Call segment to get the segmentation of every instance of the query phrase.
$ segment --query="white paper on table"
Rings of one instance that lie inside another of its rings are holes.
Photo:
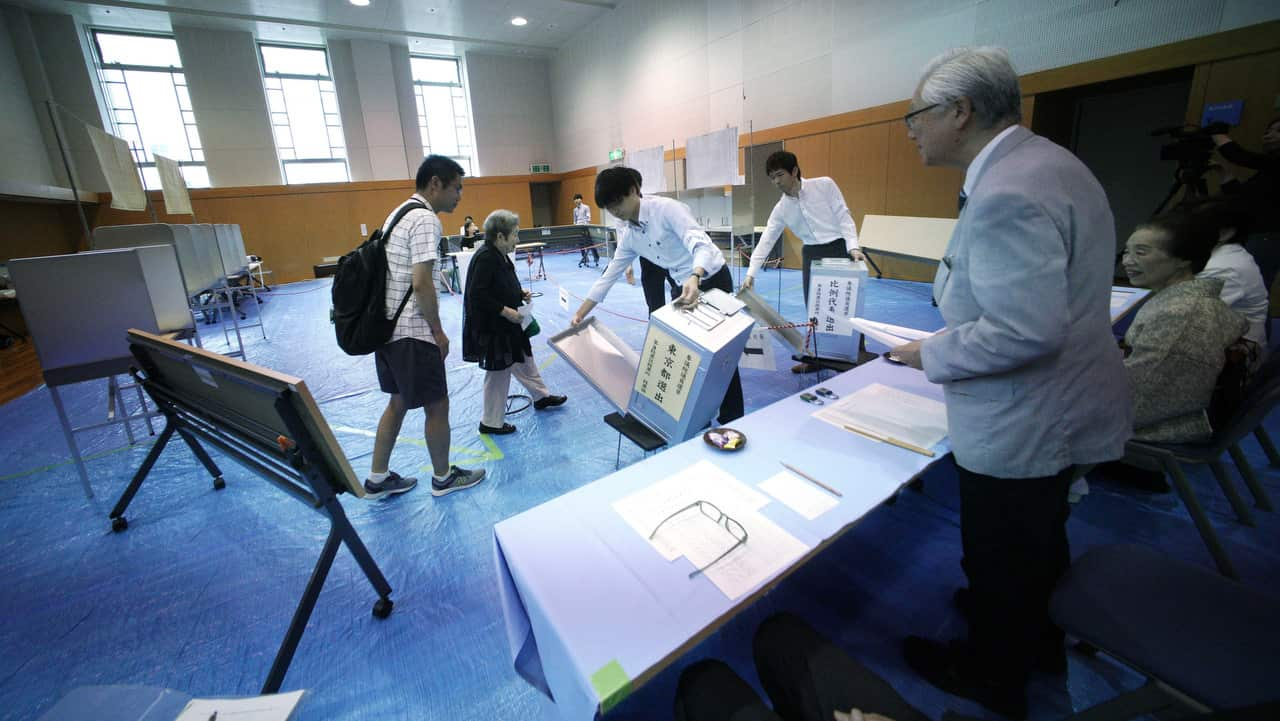
[[[1133,292],[1131,291],[1121,291],[1113,289],[1111,292],[1110,303],[1110,309],[1114,311],[1122,307],[1131,299]]]
[[[813,520],[838,504],[839,499],[790,472],[784,470],[759,484],[759,488],[771,495],[808,520]]]
[[[873,383],[813,413],[812,416],[838,427],[850,426],[877,436],[887,437],[925,449],[931,448],[946,437],[948,433],[945,403],[877,383]]]
[[[743,483],[709,461],[703,460],[615,502],[612,507],[640,536],[648,541],[666,560],[671,561],[702,546],[724,550],[724,537],[728,533],[695,508],[667,521],[654,539],[648,538],[662,521],[673,513],[699,500],[710,502],[735,519],[748,512],[754,512],[770,502],[768,497]]]
[[[207,721],[216,713],[219,721],[287,721],[293,714],[304,693],[304,689],[291,692],[233,699],[192,699],[174,721]]]
[[[899,346],[915,340],[921,340],[933,336],[935,332],[924,331],[911,328],[873,321],[857,317],[851,317],[849,320],[854,329],[875,340],[891,348]]]
[[[719,561],[714,560],[737,540],[722,526],[715,526],[708,518],[705,525],[712,525],[720,530],[718,543],[701,544],[697,549],[691,549],[686,555],[695,568],[702,568],[715,561],[704,573],[730,600],[735,600],[789,565],[809,549],[805,544],[755,510],[740,510],[736,512],[725,511],[747,531],[747,542]]]

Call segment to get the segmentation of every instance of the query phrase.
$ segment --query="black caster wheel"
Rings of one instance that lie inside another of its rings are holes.
[[[377,600],[374,605],[372,611],[374,617],[381,619],[386,618],[391,614],[394,603],[391,599],[387,598]]]
[[[224,479],[220,476],[213,480],[213,486],[215,490],[221,490],[225,488],[226,484]]]
[[[122,516],[111,519],[111,527],[113,532],[121,532],[128,528],[128,523],[126,518]]]

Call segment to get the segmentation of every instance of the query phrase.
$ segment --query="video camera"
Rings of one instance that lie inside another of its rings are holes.
[[[1216,122],[1203,127],[1187,126],[1173,126],[1159,129],[1151,132],[1151,136],[1156,137],[1168,135],[1174,141],[1161,147],[1160,160],[1176,160],[1181,167],[1192,167],[1202,170],[1208,167],[1210,155],[1215,148],[1211,136],[1217,134],[1226,134],[1230,128],[1226,123]]]

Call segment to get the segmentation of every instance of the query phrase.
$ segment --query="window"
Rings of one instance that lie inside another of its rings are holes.
[[[345,142],[340,120],[335,88],[324,49],[268,45],[261,45],[260,50],[269,112],[277,149],[282,162],[286,184],[329,182],[344,182],[349,180]]]
[[[210,183],[202,147],[176,42],[172,37],[92,31],[99,63],[98,69],[114,133],[126,141],[133,153],[147,188],[160,188],[159,175],[155,165],[155,153],[177,160],[188,187],[209,187]]]
[[[435,153],[451,157],[461,164],[468,174],[473,174],[473,143],[470,117],[461,76],[458,58],[411,56],[411,66],[419,126],[425,155]]]

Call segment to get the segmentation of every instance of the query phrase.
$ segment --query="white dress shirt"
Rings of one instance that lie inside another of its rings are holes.
[[[585,202],[579,206],[575,206],[573,210],[573,223],[583,225],[590,224],[591,220],[591,209]]]
[[[725,264],[724,255],[698,224],[686,204],[660,196],[644,196],[640,201],[639,217],[636,223],[625,221],[618,226],[617,248],[605,271],[592,287],[587,298],[597,303],[601,302],[618,279],[637,257],[642,257],[669,271],[673,279],[682,284],[691,275],[694,267],[702,267],[707,277],[718,272]]]
[[[754,277],[773,248],[785,227],[798,237],[806,246],[829,243],[839,238],[844,238],[847,252],[858,248],[856,226],[841,192],[835,182],[828,177],[802,178],[798,198],[783,194],[770,214],[766,228],[752,254],[747,276]]]
[[[961,192],[966,196],[971,195],[976,181],[994,149],[1001,140],[1013,132],[1019,125],[1015,123],[999,133],[984,146],[967,168]]]
[[[1249,324],[1245,337],[1258,344],[1260,348],[1265,350],[1267,346],[1265,326],[1269,309],[1269,297],[1259,269],[1252,255],[1238,243],[1228,243],[1215,248],[1206,266],[1197,276],[1201,278],[1216,278],[1225,281],[1220,298],[1225,303],[1246,318]]]

